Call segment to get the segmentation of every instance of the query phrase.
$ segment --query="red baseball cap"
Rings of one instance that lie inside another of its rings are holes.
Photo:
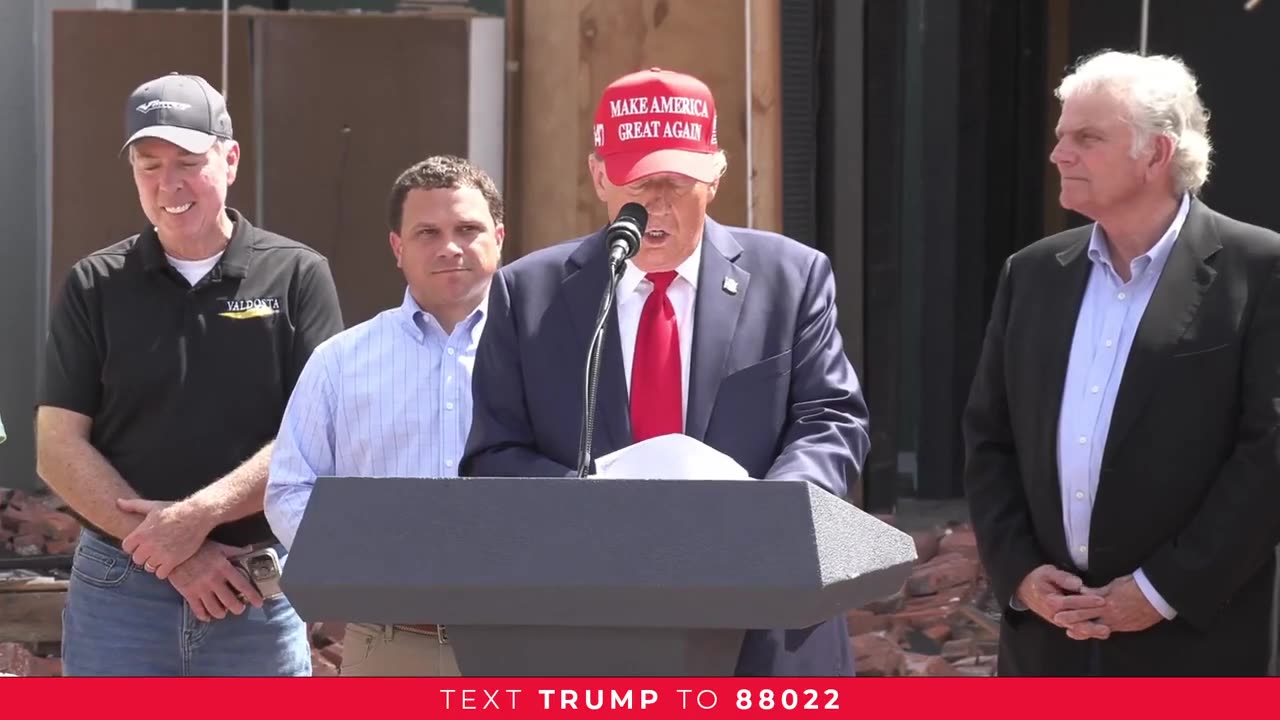
[[[657,173],[676,173],[704,182],[713,182],[717,177],[715,156],[718,151],[715,104],[711,91],[703,82],[689,75],[657,68],[653,68],[620,77],[604,90],[595,115],[594,134],[595,153],[603,161],[610,183],[620,186]]]

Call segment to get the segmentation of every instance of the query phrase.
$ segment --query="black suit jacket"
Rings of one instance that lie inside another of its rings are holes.
[[[1142,568],[1154,587],[1179,614],[1142,632],[1113,634],[1107,641],[1079,642],[1029,611],[1004,610],[998,672],[1004,675],[1081,675],[1089,673],[1091,651],[1105,675],[1258,675],[1266,672],[1274,550],[1280,532],[1280,235],[1227,218],[1195,199],[1138,328],[1116,400],[1091,519],[1088,585],[1098,586]],[[980,552],[999,602],[1006,608],[1022,579],[1045,562],[1076,573],[1066,545],[1057,463],[1057,428],[1070,346],[1091,263],[1087,254],[1089,226],[1047,237],[1010,257],[1003,270],[963,424],[967,452],[965,483]]]

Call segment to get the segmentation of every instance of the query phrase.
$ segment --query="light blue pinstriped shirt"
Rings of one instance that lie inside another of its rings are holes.
[[[1188,213],[1190,198],[1185,193],[1173,222],[1152,249],[1130,262],[1130,281],[1123,281],[1112,265],[1110,252],[1101,226],[1094,224],[1087,253],[1092,265],[1072,341],[1059,418],[1058,457],[1064,528],[1072,559],[1081,570],[1088,567],[1091,516],[1112,414],[1129,354],[1140,323]],[[1139,568],[1133,576],[1147,600],[1168,620],[1177,615]]]
[[[472,419],[471,379],[476,348],[484,326],[485,301],[448,336],[433,316],[422,311],[406,289],[403,304],[336,335],[317,347],[304,369],[289,400],[273,449],[265,500],[265,513],[275,534],[287,549],[291,547],[317,476],[362,477],[453,477],[462,455]]]

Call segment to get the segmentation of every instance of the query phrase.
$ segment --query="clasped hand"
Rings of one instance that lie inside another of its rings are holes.
[[[1028,609],[1047,621],[1066,630],[1068,637],[1078,640],[1106,639],[1114,632],[1135,632],[1147,629],[1163,618],[1147,599],[1131,575],[1125,575],[1100,588],[1088,588],[1079,577],[1050,565],[1042,565],[1030,573],[1019,586],[1016,597]]]
[[[225,618],[228,614],[241,615],[249,606],[262,607],[263,598],[246,576],[229,560],[245,550],[207,540],[209,529],[205,521],[181,503],[135,499],[121,499],[116,502],[121,510],[145,516],[144,520],[122,542],[121,547],[136,563],[162,580],[168,580],[185,599],[192,612],[199,620],[207,622]]]
[[[142,522],[124,538],[121,544],[122,549],[132,557],[133,561],[161,579],[167,579],[177,566],[192,557],[203,543],[211,528],[195,513],[182,503],[137,499],[119,499],[116,505],[123,511],[144,516]]]

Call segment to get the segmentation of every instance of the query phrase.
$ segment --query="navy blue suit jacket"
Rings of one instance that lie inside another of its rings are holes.
[[[730,456],[756,478],[806,480],[842,497],[861,471],[869,446],[868,415],[856,375],[844,352],[836,322],[835,285],[829,260],[820,252],[777,234],[723,226],[706,220],[694,314],[694,332],[685,433]],[[492,283],[486,327],[477,351],[473,376],[474,417],[460,471],[463,476],[574,476],[581,423],[583,375],[589,340],[608,279],[607,249],[602,232],[532,253],[502,269]],[[848,675],[853,671],[845,620],[840,617],[800,631],[751,630],[745,637],[737,669],[739,675]],[[598,457],[631,444],[629,401],[616,316],[613,312],[603,347],[592,455]],[[736,293],[725,291],[726,279],[736,282]]]

